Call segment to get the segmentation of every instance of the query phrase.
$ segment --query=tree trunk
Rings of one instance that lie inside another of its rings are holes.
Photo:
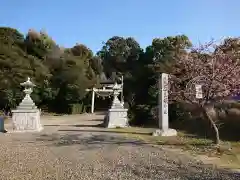
[[[219,130],[216,124],[217,117],[216,112],[214,108],[215,107],[204,107],[203,110],[204,108],[204,113],[206,117],[210,122],[213,127],[213,128],[215,132],[215,142],[217,146],[218,144],[219,146],[220,142]]]

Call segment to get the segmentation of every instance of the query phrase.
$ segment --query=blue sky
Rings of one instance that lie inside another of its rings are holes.
[[[78,43],[85,44],[95,52],[101,48],[103,42],[115,35],[127,37],[129,36],[133,37],[139,42],[142,47],[145,47],[151,43],[153,38],[162,37],[180,34],[185,34],[195,43],[208,41],[211,38],[219,39],[224,36],[238,36],[240,33],[240,0],[67,0],[21,0],[1,0],[0,22],[0,26],[9,26],[17,29],[23,33],[25,33],[31,28],[38,30],[45,29],[52,38],[60,45],[66,47],[70,47]]]

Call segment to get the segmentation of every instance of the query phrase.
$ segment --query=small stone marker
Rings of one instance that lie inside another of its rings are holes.
[[[197,84],[195,85],[196,93],[196,98],[198,99],[202,99],[203,98],[202,85]]]
[[[175,136],[177,135],[177,131],[174,129],[170,129],[169,126],[168,106],[168,74],[164,73],[162,73],[159,78],[158,86],[159,92],[158,103],[159,109],[158,113],[159,125],[159,129],[156,130],[153,134],[153,136]]]

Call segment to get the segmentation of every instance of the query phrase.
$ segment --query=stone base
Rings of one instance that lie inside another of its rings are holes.
[[[13,132],[13,134],[16,133],[36,133],[40,132],[45,128],[42,127],[37,130],[13,130],[15,129],[6,131],[6,133],[12,134]]]
[[[170,129],[164,130],[158,129],[154,132],[153,133],[152,135],[155,136],[167,136],[165,137],[170,136],[177,136],[177,131],[174,129]]]
[[[107,116],[105,118],[105,127],[109,128],[113,128],[122,127],[120,128],[126,127],[128,126],[128,122],[127,113],[128,109],[123,109],[124,108],[120,109],[109,109],[108,112]]]
[[[40,113],[39,109],[25,110],[27,109],[17,109],[19,110],[14,110],[12,111],[13,115],[12,114],[13,131],[16,132],[38,132],[42,130],[43,128],[40,122]]]

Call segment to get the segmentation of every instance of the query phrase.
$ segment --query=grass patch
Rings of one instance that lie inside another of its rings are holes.
[[[187,152],[206,163],[214,164],[218,167],[233,169],[240,169],[240,142],[230,142],[232,148],[231,150],[224,150],[220,153],[217,152],[213,142],[211,139],[204,138],[200,138],[196,136],[191,134],[187,134],[184,132],[178,132],[178,136],[174,137],[163,137],[157,136],[159,137],[152,136],[152,132],[156,129],[151,128],[130,127],[126,128],[122,128],[110,129],[109,131],[119,132],[120,133],[124,133],[127,137],[137,139],[149,144],[158,145],[170,146],[172,148],[178,148],[183,150]],[[229,142],[223,142],[223,144],[228,144]]]
[[[128,136],[137,138],[145,141],[146,142],[152,143],[160,145],[180,145],[184,146],[187,145],[204,146],[208,146],[212,144],[212,140],[200,138],[197,138],[192,135],[187,135],[182,132],[178,132],[178,136],[174,137],[168,137],[152,136],[152,133],[156,130],[153,128],[148,128],[132,127],[128,127],[126,128],[122,128],[110,129],[110,131],[125,133],[128,135]]]
[[[117,132],[121,133],[132,134],[147,135],[150,136],[154,130],[153,128],[149,128],[133,127],[128,127],[124,128],[116,127],[118,128],[111,129],[107,129],[107,131]]]

